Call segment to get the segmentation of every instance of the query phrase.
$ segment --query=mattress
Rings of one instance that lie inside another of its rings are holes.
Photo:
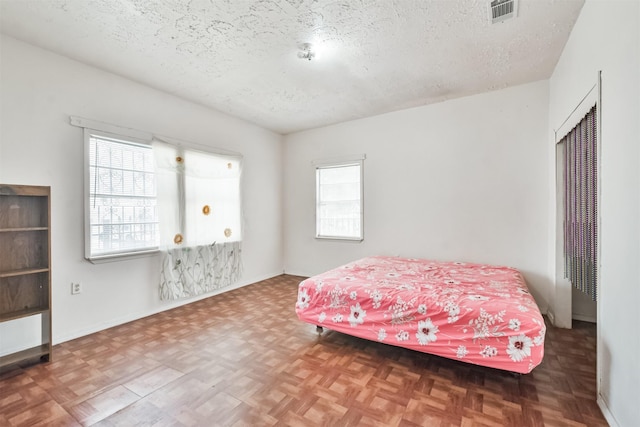
[[[394,257],[375,256],[359,260],[304,280],[299,285],[296,312],[299,318],[308,323],[358,337],[483,366],[521,373],[528,373],[542,361],[544,353],[545,324],[541,314],[520,272],[514,268],[457,262],[444,262]]]

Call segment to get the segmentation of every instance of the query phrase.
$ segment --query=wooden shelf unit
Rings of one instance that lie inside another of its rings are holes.
[[[42,360],[49,360],[51,355],[51,297],[50,214],[50,187],[0,184],[0,323],[37,315],[41,315],[41,342],[37,346],[0,357],[0,367],[39,357]]]

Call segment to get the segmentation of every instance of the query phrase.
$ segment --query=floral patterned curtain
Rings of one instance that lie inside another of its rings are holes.
[[[156,168],[160,230],[160,248],[162,252],[162,264],[160,294],[163,300],[195,296],[230,285],[238,280],[241,270],[241,220],[240,189],[241,159],[237,156],[220,155],[190,150],[155,140],[153,146]]]
[[[170,249],[163,252],[160,285],[160,296],[162,300],[170,300],[190,297],[210,292],[230,285],[238,280],[241,272],[241,244],[237,242],[233,242],[203,246]]]

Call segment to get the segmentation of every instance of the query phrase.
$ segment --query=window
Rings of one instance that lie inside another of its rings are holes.
[[[131,136],[122,128],[123,135],[85,127],[85,259],[97,262],[115,257],[149,254],[156,251],[240,242],[242,237],[240,188],[241,156],[236,154],[222,154],[199,151],[159,141],[152,135]],[[113,126],[116,133],[122,129]],[[78,119],[77,124],[87,124]]]
[[[87,259],[92,259],[126,253],[140,252],[158,249],[159,231],[156,185],[154,169],[154,159],[151,146],[134,139],[125,139],[109,134],[85,129],[85,139],[88,170],[88,196],[85,201],[87,214],[85,255]]]
[[[359,160],[351,161],[316,164],[316,238],[355,240],[363,241],[363,163],[364,155]]]

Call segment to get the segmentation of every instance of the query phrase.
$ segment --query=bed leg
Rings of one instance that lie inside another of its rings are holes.
[[[319,326],[316,326],[316,333],[317,331],[318,335],[321,335],[323,331],[323,327]]]

